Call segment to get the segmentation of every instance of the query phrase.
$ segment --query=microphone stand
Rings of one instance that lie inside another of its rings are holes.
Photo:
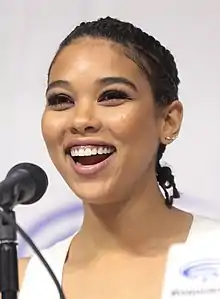
[[[0,292],[2,295],[2,299],[17,299],[17,294],[19,290],[18,273],[17,249],[16,219],[15,212],[9,209],[4,209],[2,206],[1,209],[2,211],[0,215]],[[10,223],[7,221],[8,216],[11,220]],[[7,217],[3,217],[2,213],[6,215]]]

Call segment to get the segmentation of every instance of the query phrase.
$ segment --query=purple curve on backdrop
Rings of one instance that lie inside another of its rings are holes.
[[[59,221],[64,218],[69,216],[70,215],[75,215],[82,212],[82,206],[80,205],[73,205],[75,206],[70,206],[60,211],[60,210],[53,212],[55,213],[50,213],[42,218],[29,229],[25,232],[33,239],[44,229],[53,223]],[[69,230],[64,232],[64,233],[60,239],[58,237],[56,240],[52,240],[52,243],[57,242],[68,237],[76,232],[72,226]],[[24,253],[26,248],[27,248],[28,244],[22,239],[19,245],[18,252],[18,256],[23,256]]]

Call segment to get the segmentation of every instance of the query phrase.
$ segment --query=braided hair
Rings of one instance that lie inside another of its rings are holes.
[[[174,58],[171,53],[152,36],[144,32],[130,23],[121,21],[110,17],[101,18],[96,21],[87,22],[83,22],[72,31],[61,43],[49,68],[48,77],[50,73],[51,68],[62,49],[71,44],[75,40],[79,38],[86,37],[100,38],[109,40],[123,46],[124,53],[138,65],[144,72],[150,82],[156,105],[163,106],[171,104],[174,100],[178,100],[178,86],[180,82],[178,75],[178,72]],[[165,203],[168,207],[172,207],[174,197],[179,199],[180,195],[177,189],[171,169],[167,166],[161,166],[160,161],[167,146],[161,143],[158,148],[156,167],[156,172],[158,184],[162,187],[165,197]],[[167,190],[172,188],[172,193],[171,196]]]

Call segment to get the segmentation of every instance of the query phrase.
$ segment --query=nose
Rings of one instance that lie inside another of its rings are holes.
[[[100,120],[96,112],[96,108],[91,105],[87,105],[85,102],[84,105],[77,105],[74,107],[74,111],[71,126],[71,131],[74,135],[75,134],[85,135],[89,133],[94,133],[98,132],[101,128],[102,125]]]

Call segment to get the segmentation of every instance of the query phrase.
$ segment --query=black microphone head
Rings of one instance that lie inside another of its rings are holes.
[[[26,172],[31,178],[33,180],[36,187],[34,196],[29,200],[25,202],[21,203],[22,204],[31,204],[37,202],[43,196],[47,189],[48,185],[48,178],[44,170],[40,167],[34,164],[30,163],[20,163],[11,168],[6,177],[8,177],[19,171],[24,172]]]

